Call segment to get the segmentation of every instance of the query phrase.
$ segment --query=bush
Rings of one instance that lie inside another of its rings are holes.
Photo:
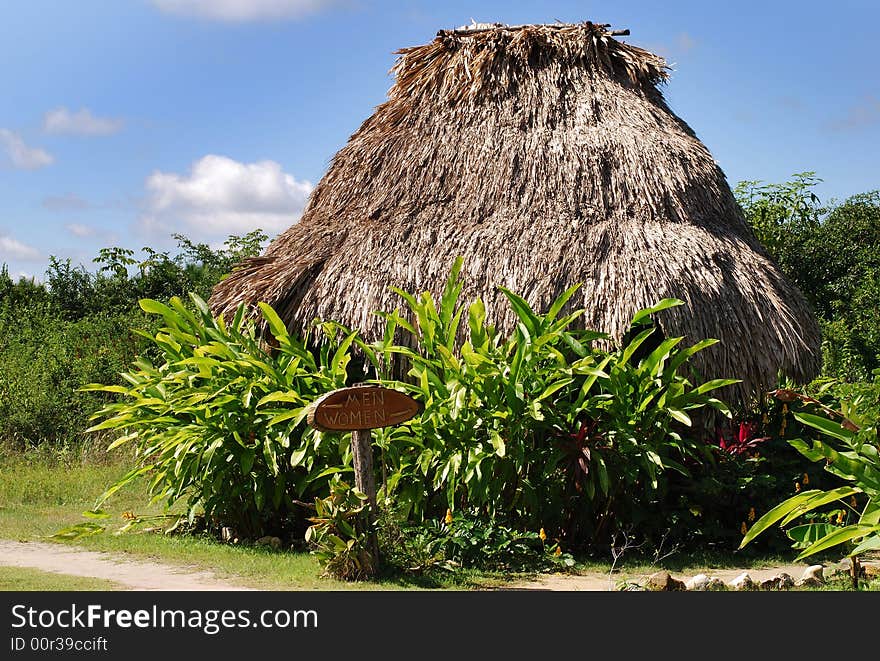
[[[683,462],[709,460],[704,444],[683,433],[691,424],[690,412],[706,406],[728,411],[710,392],[736,381],[719,379],[696,385],[685,374],[688,358],[716,341],[707,340],[681,350],[681,338],[664,339],[639,359],[639,350],[656,331],[649,316],[683,302],[669,299],[635,316],[633,339],[619,350],[607,351],[590,346],[603,333],[573,328],[583,309],[560,315],[576,287],[562,294],[544,315],[535,313],[519,295],[504,290],[521,323],[511,336],[503,339],[487,321],[480,299],[468,305],[466,341],[456,350],[456,340],[465,309],[459,302],[458,261],[438,306],[427,292],[418,297],[396,289],[409,306],[408,320],[397,311],[388,315],[384,341],[364,347],[379,373],[387,372],[392,356],[402,356],[410,367],[407,382],[394,383],[424,404],[424,414],[399,427],[386,429],[376,435],[388,475],[385,488],[411,521],[439,519],[446,510],[476,509],[514,529],[536,530],[543,527],[572,547],[606,543],[620,527],[657,520],[652,506],[665,487],[668,471],[688,472]],[[404,343],[393,342],[399,332]]]
[[[403,425],[375,431],[384,481],[379,493],[384,503],[393,501],[406,522],[417,524],[464,510],[493,521],[493,532],[544,529],[569,547],[603,541],[628,524],[652,520],[655,501],[664,491],[668,470],[688,474],[685,463],[708,460],[704,445],[680,433],[691,424],[689,413],[706,406],[727,410],[710,392],[735,381],[715,380],[695,386],[682,374],[691,356],[714,341],[679,349],[682,338],[666,338],[637,360],[639,347],[655,332],[651,322],[622,348],[607,352],[589,345],[603,334],[571,327],[583,310],[559,316],[574,289],[564,293],[544,316],[536,313],[516,294],[505,291],[521,322],[515,334],[503,340],[486,321],[480,300],[468,306],[468,341],[456,350],[456,332],[464,311],[459,304],[458,261],[439,306],[425,293],[418,299],[403,291],[419,330],[396,312],[388,315],[386,339],[370,346],[333,322],[317,324],[323,342],[313,350],[289,333],[271,307],[260,303],[272,352],[256,338],[254,322],[245,320],[242,307],[230,323],[212,317],[203,300],[192,294],[195,314],[175,298],[169,307],[149,299],[140,302],[145,311],[162,316],[162,327],[148,339],[161,351],[161,361],[137,360],[136,369],[123,375],[129,385],[93,385],[87,390],[117,394],[123,399],[103,407],[92,430],[113,430],[126,434],[113,445],[132,443],[138,448],[139,465],[105,493],[102,500],[133,478],[148,474],[152,496],[170,506],[184,498],[191,521],[203,512],[209,527],[234,526],[241,537],[292,533],[303,523],[294,506],[327,495],[331,478],[351,471],[349,434],[320,432],[305,425],[308,406],[324,393],[345,385],[351,348],[356,342],[381,372],[395,355],[408,363],[410,381],[377,380],[387,386],[406,390],[424,404],[423,414]],[[680,301],[668,300],[635,316],[636,325]],[[397,329],[402,327],[414,349],[393,342]]]
[[[302,342],[289,335],[277,315],[265,303],[260,306],[277,349],[272,351],[255,336],[255,322],[245,319],[243,306],[230,322],[212,316],[205,302],[193,293],[194,313],[176,297],[167,305],[147,299],[140,303],[145,311],[162,317],[162,327],[149,338],[163,356],[158,364],[142,358],[135,361],[135,369],[122,374],[128,385],[91,384],[83,389],[120,395],[121,401],[109,403],[93,417],[101,421],[89,431],[111,430],[124,433],[110,448],[133,443],[137,448],[138,465],[103,494],[96,506],[130,481],[146,474],[153,502],[164,501],[169,508],[183,498],[189,520],[203,515],[210,529],[232,526],[241,537],[254,538],[270,532],[280,536],[304,530],[303,516],[295,516],[295,501],[304,498],[310,500],[327,492],[330,476],[343,471],[350,450],[341,438],[320,434],[306,425],[307,406],[322,394],[345,385],[352,333],[337,343],[337,325],[324,323],[318,328],[326,340],[316,357]]]
[[[96,274],[51,256],[45,284],[23,278],[14,283],[4,265],[0,270],[0,443],[13,447],[46,443],[65,445],[82,441],[88,417],[107,402],[116,399],[116,395],[78,392],[78,387],[91,382],[116,384],[138,355],[156,359],[160,352],[134,330],[153,331],[154,321],[137,307],[140,297],[167,298],[191,290],[205,294],[240,259],[257,253],[266,236],[259,229],[242,237],[230,236],[220,251],[175,234],[181,252],[174,256],[144,248],[147,258],[138,263],[131,250],[105,247],[94,261],[101,266]]]
[[[822,328],[823,374],[850,381],[867,380],[874,369],[880,366],[880,278],[880,191],[874,191],[850,197],[846,201],[823,206],[812,189],[821,181],[811,172],[794,175],[792,181],[781,184],[765,184],[755,181],[741,182],[736,189],[736,196],[752,229],[788,278],[798,286],[817,315]]]
[[[107,396],[78,392],[79,386],[92,381],[114,382],[146,344],[130,329],[145,323],[142,315],[94,315],[75,321],[60,319],[46,306],[32,306],[22,309],[0,308],[0,442],[16,447],[47,442],[63,445],[80,441],[87,426],[88,416],[109,400]]]
[[[798,402],[821,413],[796,412],[792,415],[803,427],[811,429],[817,437],[812,439],[797,438],[789,441],[790,445],[811,462],[817,463],[838,482],[843,481],[846,485],[824,489],[805,489],[775,506],[757,520],[742,540],[741,547],[749,544],[755,537],[776,524],[785,529],[795,548],[799,550],[798,560],[841,546],[853,557],[880,550],[880,446],[878,442],[878,425],[880,421],[877,414],[880,379],[880,373],[874,385],[873,397],[863,399],[858,396],[844,403],[839,410],[830,409],[815,398],[787,390],[776,390],[775,397],[784,402]],[[853,571],[854,584],[858,584],[858,571]],[[800,520],[798,525],[789,525]]]

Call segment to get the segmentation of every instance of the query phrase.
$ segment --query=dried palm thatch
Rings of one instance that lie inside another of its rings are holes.
[[[229,313],[240,303],[270,302],[292,329],[302,330],[315,318],[336,320],[373,338],[381,335],[382,320],[372,313],[402,305],[389,286],[439,293],[456,255],[464,256],[464,299],[482,296],[490,320],[509,331],[515,319],[497,285],[515,290],[539,310],[574,283],[584,283],[571,305],[588,309],[584,324],[621,338],[633,313],[666,297],[682,298],[687,305],[662,312],[658,320],[665,336],[682,335],[692,341],[714,336],[722,342],[697,356],[703,377],[737,377],[744,382],[728,399],[740,402],[776,382],[778,369],[799,381],[814,377],[819,363],[819,328],[800,292],[786,280],[748,228],[721,170],[691,129],[668,108],[658,87],[668,76],[663,58],[613,38],[604,25],[588,23],[508,27],[495,24],[439,33],[430,44],[399,50],[395,83],[386,100],[339,151],[312,195],[301,220],[275,239],[262,256],[246,261],[212,292],[213,311]]]

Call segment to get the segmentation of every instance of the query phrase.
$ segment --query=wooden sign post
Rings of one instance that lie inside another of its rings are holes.
[[[370,429],[397,425],[414,417],[421,409],[420,404],[405,394],[385,387],[368,384],[358,384],[354,386],[336,390],[326,394],[312,404],[307,419],[309,425],[321,431],[330,432],[352,431],[351,443],[355,488],[367,496],[369,504],[367,522],[371,531],[377,512],[377,502]],[[379,559],[378,544],[375,534],[370,532],[370,547],[373,569],[377,568]]]

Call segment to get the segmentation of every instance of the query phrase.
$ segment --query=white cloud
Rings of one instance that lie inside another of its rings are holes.
[[[75,236],[81,238],[94,236],[98,233],[96,229],[87,225],[76,223],[71,223],[64,226],[68,231]]]
[[[13,259],[26,260],[40,259],[40,253],[36,249],[21,242],[8,235],[0,234],[0,257]]]
[[[8,160],[15,169],[34,170],[50,165],[54,162],[54,157],[43,149],[29,147],[17,133],[4,128],[0,128],[0,150],[5,151]]]
[[[295,19],[321,10],[337,3],[338,0],[152,0],[153,6],[166,13],[229,22],[241,22],[280,19]]]
[[[142,225],[149,233],[167,236],[177,231],[197,240],[208,241],[224,238],[231,234],[243,234],[259,228],[271,236],[286,229],[299,219],[313,186],[309,181],[297,181],[292,175],[284,173],[278,163],[269,160],[246,164],[224,156],[207,155],[193,164],[189,173],[184,175],[156,171],[146,179],[147,209],[141,220]]]
[[[93,115],[89,109],[83,108],[76,112],[71,112],[65,107],[60,107],[45,113],[43,120],[43,130],[49,133],[94,136],[110,135],[122,129],[123,123],[122,119],[104,118]]]

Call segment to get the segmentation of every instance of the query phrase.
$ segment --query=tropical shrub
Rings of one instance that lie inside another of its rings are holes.
[[[203,299],[191,294],[194,312],[176,297],[167,305],[146,298],[140,302],[144,311],[162,317],[162,327],[148,339],[160,349],[163,362],[156,364],[142,357],[134,362],[135,369],[122,374],[128,385],[87,385],[84,390],[117,394],[121,400],[107,404],[93,418],[99,421],[89,431],[113,430],[124,434],[110,445],[111,449],[128,443],[136,446],[138,464],[100,497],[96,507],[134,478],[146,475],[153,502],[164,501],[169,508],[183,498],[190,521],[203,514],[209,527],[232,526],[242,538],[269,533],[286,534],[304,523],[294,502],[327,494],[331,476],[344,470],[349,445],[341,438],[320,434],[306,425],[307,406],[318,396],[345,384],[353,333],[339,340],[338,326],[322,323],[317,330],[326,340],[316,354],[289,333],[269,305],[259,305],[276,349],[271,350],[255,334],[255,322],[246,320],[243,306],[230,322],[212,316]]]
[[[305,529],[304,501],[327,498],[332,478],[351,471],[349,434],[320,432],[305,425],[309,405],[321,395],[346,384],[352,346],[356,344],[377,370],[379,383],[406,391],[423,404],[423,414],[402,425],[373,431],[374,445],[379,450],[380,502],[395,509],[408,529],[451,515],[471,517],[432,541],[446,559],[471,563],[464,540],[487,539],[498,551],[493,564],[506,552],[513,563],[532,533],[517,532],[545,530],[567,551],[606,542],[619,530],[638,525],[661,534],[654,509],[665,497],[671,473],[690,476],[692,469],[713,459],[699,436],[687,433],[694,413],[706,407],[730,414],[713,392],[736,382],[727,378],[703,382],[687,371],[689,358],[716,341],[708,339],[682,349],[680,337],[648,341],[657,330],[650,316],[683,302],[671,298],[637,314],[624,347],[595,347],[596,340],[611,341],[602,333],[575,327],[583,309],[562,313],[577,287],[566,291],[541,315],[515,293],[503,290],[519,320],[516,330],[505,338],[487,321],[481,300],[462,305],[458,259],[438,306],[427,292],[418,296],[397,290],[409,307],[409,314],[387,313],[385,338],[370,345],[333,322],[316,323],[317,345],[312,348],[290,334],[270,306],[259,304],[266,335],[261,339],[241,308],[231,323],[213,317],[202,299],[192,294],[192,308],[173,297],[169,306],[147,298],[140,302],[144,311],[162,319],[157,333],[143,333],[160,357],[153,361],[141,356],[123,376],[128,385],[90,385],[85,390],[118,396],[95,416],[93,430],[123,433],[111,447],[130,444],[137,449],[138,465],[103,494],[97,505],[131,480],[147,475],[153,500],[172,505],[184,501],[190,521],[203,514],[208,527],[233,526],[242,538],[268,533],[293,535]],[[334,547],[342,569],[359,553],[335,523],[332,527],[314,528],[310,536],[330,561]],[[409,368],[405,382],[386,378],[394,358]]]
[[[864,408],[871,412],[863,415],[862,401],[858,399],[844,405],[841,412],[831,411],[814,398],[789,391],[777,391],[776,396],[789,401],[800,400],[818,407],[824,415],[801,412],[792,414],[801,424],[819,431],[821,437],[809,443],[799,438],[788,441],[797,451],[812,462],[824,462],[824,470],[849,484],[837,488],[804,490],[779,504],[758,519],[744,537],[740,546],[744,547],[767,529],[777,524],[784,529],[799,551],[797,560],[846,544],[850,556],[857,556],[868,551],[880,550],[880,447],[878,443],[878,418],[876,414],[877,400],[866,402]],[[792,527],[787,527],[798,519],[807,521]]]
[[[373,576],[377,568],[370,548],[372,532],[365,523],[364,511],[369,507],[367,496],[341,480],[335,478],[330,485],[330,496],[315,499],[316,512],[309,520],[311,524],[305,534],[305,540],[310,544],[312,553],[317,556],[324,569],[325,574],[341,580],[355,580]]]
[[[492,517],[487,517],[478,508],[466,511],[449,512],[442,519],[425,521],[415,524],[403,524],[391,529],[401,532],[392,543],[382,545],[391,563],[406,571],[421,571],[435,567],[446,569],[465,568],[517,571],[572,567],[575,563],[570,554],[563,554],[558,543],[549,540],[543,531],[520,531],[510,527]]]
[[[479,509],[488,518],[498,517],[517,530],[553,529],[568,544],[582,544],[609,537],[620,525],[651,518],[650,503],[663,487],[667,470],[687,472],[683,460],[706,460],[705,445],[680,432],[691,424],[690,412],[708,406],[727,413],[727,407],[711,393],[736,381],[720,379],[694,385],[685,371],[689,357],[716,341],[707,340],[681,350],[682,337],[665,339],[638,361],[636,352],[655,331],[653,324],[637,333],[625,347],[606,351],[591,345],[606,335],[574,327],[583,310],[561,314],[577,287],[565,292],[541,315],[516,294],[503,289],[520,322],[514,332],[505,339],[486,321],[484,305],[478,298],[468,306],[464,342],[456,348],[465,307],[460,302],[459,260],[455,265],[438,305],[427,292],[417,296],[396,289],[409,307],[409,314],[388,313],[384,340],[363,347],[379,373],[386,373],[393,356],[403,357],[409,366],[408,380],[395,384],[423,403],[424,413],[407,424],[375,434],[387,473],[384,489],[415,520],[438,519],[446,510]],[[637,326],[653,314],[683,302],[669,299],[637,314],[632,323]]]
[[[760,514],[768,511],[782,501],[808,490],[829,490],[839,485],[839,481],[819,464],[792,450],[789,440],[798,438],[810,443],[823,437],[820,431],[799,421],[800,413],[835,416],[834,411],[846,411],[857,401],[861,417],[880,417],[880,377],[875,377],[875,383],[849,383],[823,377],[803,387],[804,396],[795,393],[796,384],[782,377],[776,387],[757,402],[752,411],[740,411],[735,417],[721,421],[706,444],[715,458],[712,464],[688,465],[692,477],[686,479],[672,474],[668,491],[660,506],[672,528],[670,539],[688,548],[703,548],[724,551],[734,550]],[[771,528],[738,552],[745,555],[778,554],[788,552],[792,541],[781,528]]]

